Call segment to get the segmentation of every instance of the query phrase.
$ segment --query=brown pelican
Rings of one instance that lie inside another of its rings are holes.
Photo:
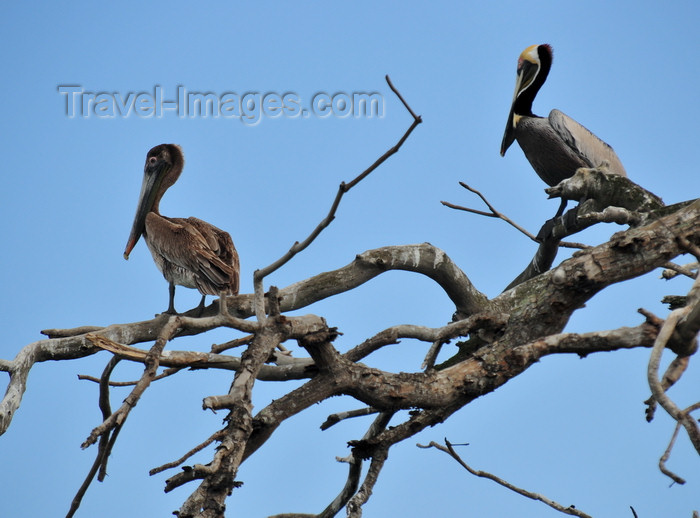
[[[551,46],[546,44],[529,46],[519,56],[515,92],[500,150],[502,157],[513,141],[517,140],[526,157],[540,178],[551,187],[570,177],[581,167],[597,167],[607,165],[608,172],[626,176],[626,171],[612,148],[584,127],[557,109],[551,111],[547,118],[535,116],[532,112],[532,104],[536,95],[544,83],[550,70],[553,56]],[[556,216],[560,216],[566,205],[564,198]]]
[[[169,218],[159,214],[159,203],[166,190],[176,182],[184,167],[184,157],[180,146],[172,144],[161,144],[151,149],[147,154],[143,181],[133,225],[124,253],[126,260],[142,234],[157,266],[169,283],[169,305],[166,313],[175,314],[174,303],[175,284],[198,290],[203,295],[199,306],[201,312],[207,294],[221,296],[223,309],[223,295],[237,295],[239,287],[239,257],[229,234],[206,222],[196,218]]]

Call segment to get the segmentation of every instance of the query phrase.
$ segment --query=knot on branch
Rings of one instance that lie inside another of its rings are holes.
[[[610,241],[611,247],[615,248],[621,251],[632,253],[644,251],[649,244],[652,236],[645,234],[631,234],[627,232],[618,232],[611,237]]]

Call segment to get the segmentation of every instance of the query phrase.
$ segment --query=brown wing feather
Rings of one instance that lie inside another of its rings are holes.
[[[227,233],[201,220],[194,218],[167,218],[151,212],[146,216],[146,240],[157,263],[168,281],[189,287],[195,287],[203,294],[219,295],[222,291],[233,294],[238,293],[239,277],[238,256],[231,239]]]
[[[194,217],[191,217],[186,220],[190,223],[206,238],[210,248],[224,264],[228,265],[232,270],[229,276],[231,283],[231,293],[235,295],[239,290],[240,263],[237,251],[229,233],[220,229],[213,225]]]

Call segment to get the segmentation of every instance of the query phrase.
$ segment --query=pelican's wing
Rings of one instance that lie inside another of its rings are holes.
[[[620,160],[611,146],[600,139],[586,128],[562,112],[555,109],[550,112],[548,119],[550,124],[553,129],[571,149],[575,153],[584,161],[590,164],[590,167],[597,167],[607,162],[609,166],[609,172],[626,176],[626,172]]]
[[[193,225],[207,241],[209,247],[223,263],[227,265],[230,269],[229,277],[231,284],[231,291],[234,295],[238,293],[239,289],[239,281],[240,269],[239,256],[229,233],[220,229],[213,225],[194,217],[190,217],[186,221]]]
[[[215,295],[223,291],[232,290],[234,278],[237,289],[238,281],[238,272],[232,263],[225,263],[219,255],[221,246],[219,240],[209,235],[207,227],[215,228],[200,220],[201,225],[194,224],[187,219],[162,217],[151,212],[146,216],[146,225],[149,241],[149,246],[158,254],[172,267],[190,275],[200,292]]]

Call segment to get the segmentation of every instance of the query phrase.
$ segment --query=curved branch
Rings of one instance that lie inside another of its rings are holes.
[[[518,487],[490,473],[480,470],[475,470],[464,462],[454,449],[452,444],[445,438],[446,447],[432,441],[428,446],[417,445],[422,448],[428,448],[433,447],[448,454],[470,473],[478,477],[489,479],[525,497],[542,502],[552,508],[565,514],[576,516],[583,518],[592,518],[591,516],[571,506],[566,507],[540,494],[529,491]]]
[[[411,245],[391,246],[370,250],[356,256],[354,261],[342,268],[329,272],[323,273],[306,280],[298,282],[280,290],[281,304],[281,311],[295,310],[331,296],[350,290],[389,270],[399,270],[415,272],[427,276],[439,284],[462,314],[468,315],[484,310],[488,305],[488,298],[474,287],[469,279],[443,251],[428,243]]]
[[[406,338],[417,339],[425,342],[438,343],[446,343],[452,339],[469,335],[472,331],[477,330],[483,333],[487,331],[493,336],[499,335],[507,323],[509,316],[504,314],[495,314],[483,312],[438,328],[434,328],[412,325],[402,325],[394,326],[384,330],[350,350],[343,355],[347,359],[353,362],[357,362],[385,345],[398,343],[399,339]]]
[[[686,307],[672,312],[666,320],[659,333],[653,347],[649,362],[647,374],[649,384],[654,398],[668,413],[671,417],[679,423],[684,426],[693,445],[700,455],[700,428],[692,417],[686,412],[680,409],[667,395],[659,378],[658,373],[661,356],[663,351],[671,337],[678,322],[690,312],[690,308]]]

